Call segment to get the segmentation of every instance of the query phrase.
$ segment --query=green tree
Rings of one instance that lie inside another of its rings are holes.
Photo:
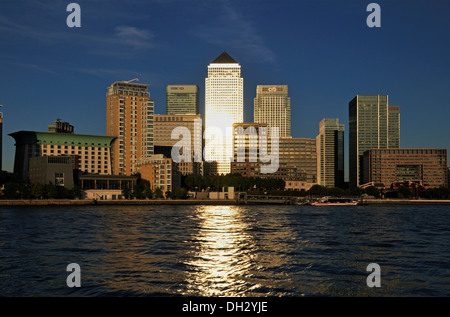
[[[367,195],[374,196],[375,198],[379,198],[380,197],[380,193],[379,189],[373,186],[370,186],[365,189]]]
[[[128,185],[127,187],[126,185],[122,187],[122,195],[124,198],[125,199],[129,199],[130,197],[130,191],[128,187]]]
[[[43,185],[39,182],[32,184],[32,196],[37,199],[42,199],[44,196],[44,185]]]
[[[159,199],[159,198],[163,198],[163,193],[160,187],[156,187],[153,193],[154,197],[154,198]]]
[[[153,195],[153,193],[151,189],[149,184],[146,184],[144,187],[143,194],[144,198],[152,199]]]
[[[46,197],[50,199],[56,199],[58,194],[56,186],[51,182],[48,182],[50,183],[44,186],[46,195]]]
[[[81,199],[83,195],[83,191],[82,191],[80,186],[75,184],[73,188],[71,190],[71,195],[75,198]]]
[[[324,196],[328,195],[328,190],[326,187],[316,184],[317,185],[313,185],[308,191],[308,194],[314,196]]]
[[[398,191],[400,198],[410,198],[412,194],[412,192],[409,186],[401,186]]]
[[[174,193],[174,197],[178,199],[187,199],[188,195],[188,191],[184,188],[178,188]]]
[[[142,199],[143,197],[143,195],[141,187],[137,182],[133,187],[132,197],[138,199]]]

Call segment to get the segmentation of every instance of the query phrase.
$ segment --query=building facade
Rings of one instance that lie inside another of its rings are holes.
[[[339,123],[339,119],[323,119],[319,124],[319,134],[316,138],[317,152],[317,181],[319,185],[330,187],[344,187],[344,125]]]
[[[115,82],[107,89],[107,113],[106,117],[107,125],[107,135],[116,137],[112,147],[112,173],[119,175],[130,175],[137,172],[137,162],[154,154],[153,141],[154,102],[150,100],[149,92],[147,91],[148,85],[128,82]]]
[[[390,148],[399,145],[400,139],[399,107],[395,105],[395,109],[388,105],[388,95],[358,95],[349,102],[349,173],[350,187],[356,187],[362,184],[362,176],[361,167],[362,157],[365,151],[375,148]]]
[[[168,191],[172,192],[179,188],[181,180],[180,175],[175,167],[171,158],[167,158],[161,154],[157,154],[151,156],[144,160],[139,163],[139,172],[141,175],[142,179],[149,181],[151,190],[153,191],[157,188],[161,189],[164,195]]]
[[[267,153],[274,157],[278,157],[278,169],[272,173],[263,173],[261,167],[266,164],[271,164],[260,160],[260,138],[251,137],[250,134],[245,134],[245,138],[237,138],[238,131],[235,129],[233,162],[231,164],[231,172],[240,174],[247,177],[280,178],[286,182],[286,189],[297,190],[308,190],[312,185],[317,183],[317,164],[316,143],[316,139],[300,138],[280,138],[278,144],[278,152],[272,146],[271,138],[267,138]],[[268,127],[264,124],[248,123],[243,123],[239,124],[235,124],[235,128],[241,127],[245,130],[253,126],[257,135],[261,138],[263,129]],[[242,151],[239,156],[239,151]]]
[[[29,161],[31,157],[48,156],[73,156],[74,169],[78,169],[83,172],[100,174],[102,175],[111,174],[112,169],[111,164],[111,146],[115,137],[66,133],[55,133],[27,131],[20,131],[14,133],[8,134],[15,139],[15,151],[14,172],[20,175],[25,181],[29,181]]]
[[[254,122],[266,124],[269,128],[269,136],[270,134],[270,128],[275,127],[279,128],[279,137],[291,137],[291,100],[288,96],[288,85],[258,85],[256,91],[256,96],[254,99]]]
[[[172,150],[175,145],[181,141],[182,135],[175,134],[175,138],[172,138],[172,133],[177,131],[176,128],[186,128],[190,136],[189,145],[191,153],[189,154],[190,162],[184,160],[174,163],[178,165],[178,169],[183,175],[192,174],[196,175],[201,173],[201,161],[200,157],[196,158],[194,156],[194,150],[196,145],[199,152],[200,150],[199,156],[203,148],[202,145],[202,119],[200,114],[163,115],[154,114],[154,142],[155,154],[164,154],[167,158],[172,158]],[[182,150],[179,150],[181,154]]]
[[[166,115],[193,114],[198,114],[198,105],[199,101],[198,96],[198,85],[166,85]]]
[[[39,183],[43,185],[51,183],[58,187],[63,187],[68,189],[72,189],[74,185],[74,165],[74,156],[39,156],[30,158],[29,163],[29,180],[31,184]]]
[[[415,148],[411,149],[394,149],[380,148],[378,149],[372,149],[365,152],[363,158],[364,169],[363,180],[364,183],[374,182],[375,183],[381,183],[388,187],[395,182],[419,182],[426,188],[432,188],[442,186],[448,186],[447,149],[419,149]]]
[[[223,174],[230,173],[230,160],[233,154],[232,133],[232,128],[233,124],[243,122],[243,79],[241,76],[241,66],[225,52],[208,65],[208,76],[205,80],[205,158],[207,162],[217,161],[217,165],[218,173]]]

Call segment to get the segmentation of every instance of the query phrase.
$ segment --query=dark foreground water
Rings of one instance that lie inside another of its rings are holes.
[[[79,207],[0,207],[0,296],[222,296],[450,296],[450,206],[363,206],[329,207],[299,206],[83,206]],[[81,288],[68,288],[66,266],[75,262],[81,266]],[[381,268],[381,288],[368,288],[366,281],[369,274],[366,270],[369,263],[378,263]]]

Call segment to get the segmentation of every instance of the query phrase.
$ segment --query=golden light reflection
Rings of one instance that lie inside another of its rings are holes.
[[[250,253],[253,247],[252,239],[247,230],[247,224],[242,218],[242,210],[232,206],[212,206],[199,209],[200,227],[197,238],[199,244],[198,249],[192,260],[185,264],[192,268],[187,272],[188,294],[204,296],[240,296],[248,292],[248,285],[244,282],[249,276],[252,263]]]

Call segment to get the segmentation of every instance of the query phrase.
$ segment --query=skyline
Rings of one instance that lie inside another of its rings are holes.
[[[224,50],[240,63],[244,80],[244,122],[253,122],[253,103],[257,85],[288,85],[291,101],[292,137],[315,138],[319,132],[319,122],[324,118],[338,118],[345,126],[345,153],[348,162],[348,103],[356,95],[389,95],[390,104],[401,106],[401,148],[450,148],[449,130],[446,118],[450,115],[446,93],[450,83],[449,61],[450,45],[447,40],[450,26],[445,14],[450,6],[442,1],[412,1],[407,4],[380,1],[382,28],[368,28],[365,23],[367,2],[297,1],[194,1],[187,7],[183,1],[106,1],[99,0],[93,3],[78,1],[81,7],[81,28],[70,29],[65,25],[67,1],[6,1],[0,5],[0,39],[3,44],[0,61],[0,104],[4,105],[3,142],[3,170],[12,171],[14,159],[14,140],[8,134],[22,130],[46,131],[46,126],[59,117],[75,126],[75,133],[106,135],[106,89],[114,82],[140,78],[140,83],[149,85],[150,99],[155,101],[155,114],[165,114],[165,87],[172,84],[199,85],[199,109],[204,119],[205,83],[207,65]],[[298,30],[298,38],[289,30]]]

